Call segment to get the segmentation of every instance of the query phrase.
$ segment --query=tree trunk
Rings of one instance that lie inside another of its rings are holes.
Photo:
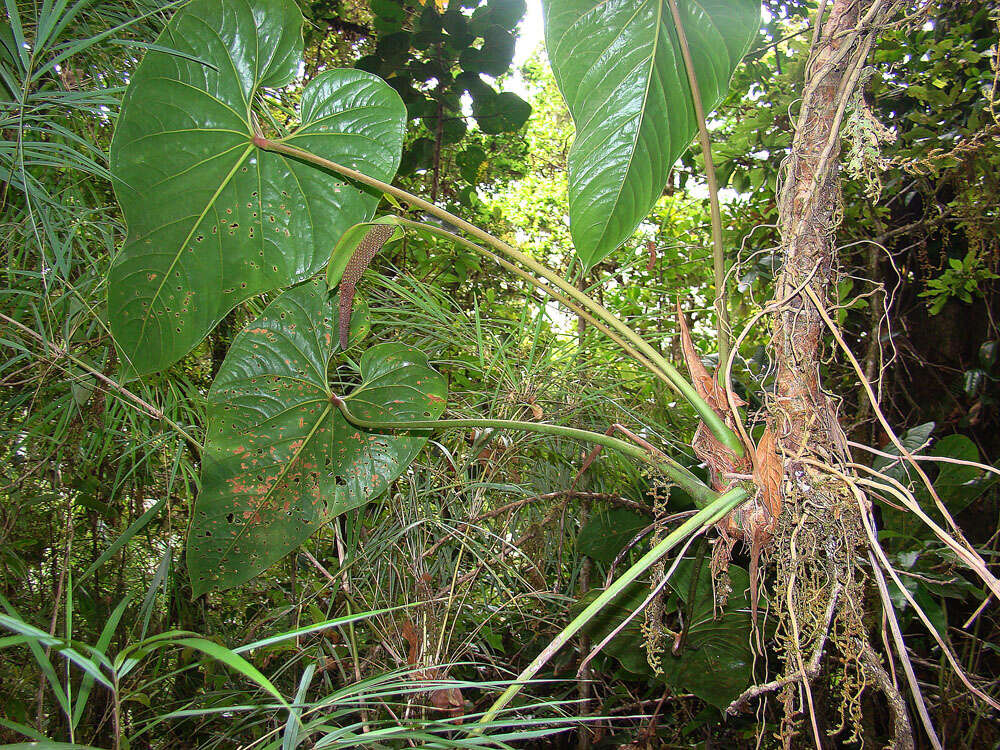
[[[859,35],[848,35],[857,25],[860,13],[872,6],[872,0],[834,0],[828,17],[813,45],[813,53],[806,71],[805,89],[780,198],[779,211],[783,264],[776,288],[776,300],[782,308],[774,320],[773,348],[777,366],[777,427],[786,456],[817,454],[824,458],[843,458],[846,454],[844,437],[839,424],[836,404],[821,390],[820,369],[824,323],[809,297],[799,290],[806,283],[824,303],[836,274],[835,232],[840,213],[840,193],[838,181],[839,127],[845,105],[864,58],[855,47],[866,46]],[[786,468],[795,471],[794,463]]]
[[[771,552],[776,575],[772,599],[778,618],[777,642],[785,656],[784,674],[787,681],[780,694],[785,713],[781,734],[787,748],[800,733],[809,734],[815,747],[825,747],[832,741],[825,729],[844,718],[839,741],[849,741],[863,733],[860,695],[874,666],[863,613],[868,585],[864,564],[867,540],[856,499],[843,476],[850,476],[846,440],[838,418],[838,402],[823,391],[820,373],[826,324],[818,306],[826,306],[837,281],[836,229],[842,213],[839,183],[840,125],[878,30],[898,3],[894,0],[820,0],[801,105],[779,199],[779,219],[783,265],[776,284],[772,347],[776,363],[776,392],[769,406],[783,459],[784,481],[783,511],[777,520]],[[908,719],[897,728],[895,747],[913,747]],[[830,681],[815,692],[824,700],[814,701],[809,681],[818,677]],[[825,668],[819,668],[818,657],[827,656]]]

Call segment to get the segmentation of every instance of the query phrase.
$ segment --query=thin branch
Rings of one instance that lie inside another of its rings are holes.
[[[48,352],[56,357],[66,359],[85,370],[97,379],[139,407],[155,419],[168,425],[186,440],[200,454],[203,450],[203,446],[182,427],[164,414],[164,412],[130,391],[103,373],[82,360],[71,354],[65,349],[45,339],[42,335],[4,314],[0,313],[0,319],[8,322],[45,347]]]

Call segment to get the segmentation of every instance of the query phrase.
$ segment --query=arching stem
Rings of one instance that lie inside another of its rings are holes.
[[[362,419],[350,413],[346,400],[332,394],[330,400],[348,422],[362,428],[384,431],[407,430],[428,430],[452,427],[466,427],[521,430],[597,443],[637,458],[661,470],[698,501],[708,502],[704,507],[655,546],[604,591],[560,633],[546,647],[501,695],[480,719],[480,724],[490,722],[524,687],[545,664],[615,597],[679,543],[694,533],[715,523],[746,499],[748,491],[738,486],[719,496],[676,462],[664,456],[657,457],[636,446],[608,435],[551,424],[487,419],[461,419],[388,423]]]
[[[680,393],[667,374],[608,327],[576,303],[531,274],[486,248],[473,242],[462,236],[433,225],[398,217],[397,221],[401,226],[413,228],[456,243],[482,256],[490,259],[542,291],[606,335],[623,350],[678,393]]]
[[[539,655],[529,664],[481,717],[480,723],[490,722],[523,688],[532,678],[567,642],[620,593],[669,552],[673,547],[701,529],[712,525],[722,518],[746,498],[747,493],[741,486],[730,490],[686,521],[656,545],[609,586],[545,647]]]
[[[348,400],[331,394],[330,400],[348,422],[363,429],[385,432],[431,430],[455,428],[504,429],[538,433],[602,445],[650,465],[667,475],[699,505],[704,506],[717,499],[718,494],[702,482],[697,477],[676,461],[664,455],[655,455],[635,445],[608,435],[580,429],[546,423],[491,419],[455,419],[397,422],[388,422],[367,420],[354,415],[349,409]]]
[[[689,402],[719,441],[741,457],[744,453],[744,449],[738,437],[697,393],[693,387],[664,357],[637,334],[609,311],[538,261],[477,227],[425,200],[353,169],[277,140],[271,140],[259,135],[253,138],[253,143],[259,148],[292,157],[332,171],[392,196],[447,222],[544,278],[617,332],[664,372],[683,397]]]

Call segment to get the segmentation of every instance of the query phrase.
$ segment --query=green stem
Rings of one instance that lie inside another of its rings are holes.
[[[693,407],[718,440],[739,456],[744,455],[744,449],[738,437],[670,363],[640,336],[605,308],[530,256],[516,249],[479,228],[423,199],[358,171],[280,141],[270,140],[258,135],[252,141],[258,148],[294,157],[332,171],[392,196],[449,223],[544,278],[607,324],[633,345],[666,374],[672,384]]]
[[[400,422],[386,422],[363,419],[350,412],[347,401],[335,395],[331,395],[330,399],[349,423],[366,430],[389,431],[435,430],[453,428],[505,429],[533,432],[598,444],[615,450],[653,466],[668,476],[700,505],[709,504],[717,498],[718,494],[699,480],[696,476],[674,460],[664,455],[656,456],[640,447],[605,434],[547,423],[491,419],[455,419]]]
[[[692,57],[677,5],[676,0],[668,0],[684,62],[691,91],[692,101],[698,127],[699,141],[705,164],[705,172],[709,195],[713,246],[713,273],[716,294],[714,302],[717,318],[717,332],[719,360],[717,372],[724,372],[730,353],[729,333],[730,329],[725,289],[725,258],[718,185],[711,153],[711,147],[704,110]]]
[[[490,722],[523,688],[531,679],[564,645],[621,592],[669,552],[672,548],[692,534],[717,522],[746,498],[747,493],[741,486],[730,490],[686,521],[656,545],[617,579],[561,631],[521,673],[482,716],[479,723]]]
[[[676,389],[673,383],[664,371],[659,368],[627,342],[577,304],[531,274],[491,251],[457,234],[435,226],[403,218],[396,217],[400,225],[414,228],[456,243],[492,260],[545,293],[585,320],[606,335],[628,354],[671,387]]]

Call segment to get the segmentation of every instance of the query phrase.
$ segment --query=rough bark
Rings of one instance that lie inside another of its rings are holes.
[[[769,407],[782,457],[786,491],[771,550],[777,579],[772,601],[779,621],[777,639],[785,655],[782,738],[786,748],[806,725],[816,748],[830,742],[826,719],[839,713],[839,739],[853,742],[862,731],[860,696],[872,667],[863,606],[867,575],[861,562],[866,541],[857,505],[846,484],[836,477],[850,474],[845,436],[839,421],[838,402],[824,391],[820,376],[826,325],[816,305],[826,306],[837,281],[836,229],[842,213],[839,183],[840,126],[876,34],[896,5],[896,0],[821,0],[790,154],[786,161],[779,201],[779,224],[784,265],[777,281],[772,346],[776,364],[776,393]],[[828,641],[832,659],[828,686],[816,685],[818,701],[813,698],[805,657]],[[897,747],[913,747],[906,711],[897,715]],[[832,600],[832,619],[820,614]]]
[[[807,282],[821,301],[825,301],[836,273],[835,230],[840,213],[840,193],[838,184],[839,128],[841,107],[850,93],[850,74],[858,62],[855,48],[865,43],[859,36],[849,33],[857,26],[859,18],[873,4],[872,0],[834,0],[822,29],[814,40],[813,53],[806,74],[806,85],[780,197],[779,222],[784,262],[776,288],[776,300],[787,300],[774,320],[773,349],[777,364],[775,409],[778,432],[786,456],[794,457],[813,452],[825,458],[845,456],[844,437],[838,422],[836,403],[823,391],[819,373],[824,323],[808,297],[799,290]]]

